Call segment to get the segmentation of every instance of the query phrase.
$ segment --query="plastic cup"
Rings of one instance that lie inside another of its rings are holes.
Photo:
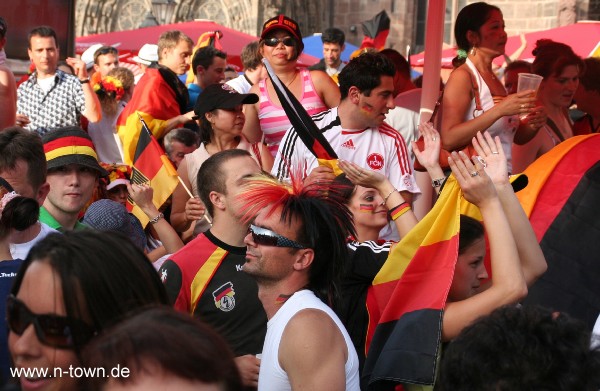
[[[518,73],[518,81],[517,92],[529,90],[534,90],[536,94],[540,84],[543,79],[543,77],[536,74],[526,73]]]

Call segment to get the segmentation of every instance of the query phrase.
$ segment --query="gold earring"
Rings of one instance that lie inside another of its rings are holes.
[[[476,54],[476,48],[477,47],[473,46],[470,51],[469,54],[473,56],[477,55]]]

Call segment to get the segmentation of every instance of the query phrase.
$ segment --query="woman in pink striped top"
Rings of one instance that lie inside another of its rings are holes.
[[[263,26],[260,42],[261,55],[267,59],[280,79],[303,105],[309,114],[313,115],[339,105],[340,95],[339,88],[327,74],[321,71],[310,71],[306,69],[297,69],[297,59],[304,47],[297,22],[283,15],[268,20]],[[245,106],[246,122],[243,132],[250,142],[256,142],[262,140],[267,144],[272,156],[276,155],[280,140],[291,125],[268,78],[254,85],[249,92],[258,94],[260,98],[258,103]]]

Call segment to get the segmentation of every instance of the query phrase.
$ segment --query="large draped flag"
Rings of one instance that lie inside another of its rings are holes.
[[[381,51],[385,46],[386,41],[389,34],[390,26],[390,19],[385,10],[383,10],[371,19],[361,23],[363,28],[364,36],[360,49],[369,48],[374,48]]]
[[[528,296],[523,303],[527,305],[536,304],[567,313],[586,322],[591,330],[600,312],[600,211],[600,135],[595,134],[584,136],[577,136],[564,141],[542,156],[526,169],[525,173],[531,180],[527,188],[517,195],[532,225],[548,264],[548,270],[529,290]]]
[[[266,58],[263,62],[273,85],[274,89],[289,120],[295,131],[307,148],[318,160],[320,165],[328,166],[333,169],[335,176],[343,172],[337,167],[337,155],[329,143],[300,102],[279,79]]]
[[[223,48],[219,40],[223,37],[223,33],[219,30],[215,31],[209,31],[204,33],[200,35],[194,48],[192,54],[192,60],[197,50],[203,47],[212,46],[219,50],[223,51]],[[194,82],[194,71],[191,66],[187,73],[186,78],[186,85],[190,84]]]
[[[174,90],[165,80],[158,69],[147,69],[144,76],[136,87],[133,96],[120,115],[117,121],[117,131],[123,145],[124,163],[131,165],[135,154],[142,128],[138,114],[144,119],[152,135],[157,139],[163,138],[166,121],[181,114],[181,110]]]
[[[432,385],[435,378],[435,370],[441,339],[442,313],[451,283],[458,254],[458,242],[461,208],[461,190],[452,174],[446,182],[439,199],[431,210],[391,251],[387,261],[377,275],[367,293],[367,307],[369,314],[369,325],[366,348],[367,356],[362,376],[364,384],[369,384],[369,390],[393,389],[393,385],[404,383]]]
[[[140,116],[138,120],[141,124],[141,130],[134,155],[131,182],[138,184],[149,183],[153,190],[153,202],[156,207],[160,208],[168,198],[172,194],[178,183],[178,176],[177,172],[154,137],[151,134],[144,120]],[[141,209],[128,198],[127,209],[138,218],[144,227],[148,224],[149,219]]]

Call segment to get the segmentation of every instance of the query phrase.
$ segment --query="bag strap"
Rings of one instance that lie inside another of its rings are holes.
[[[476,107],[475,110],[478,111],[483,111],[482,105],[481,103],[479,87],[474,75],[472,71],[469,69],[468,71],[471,79],[472,89],[472,90],[474,97]]]

